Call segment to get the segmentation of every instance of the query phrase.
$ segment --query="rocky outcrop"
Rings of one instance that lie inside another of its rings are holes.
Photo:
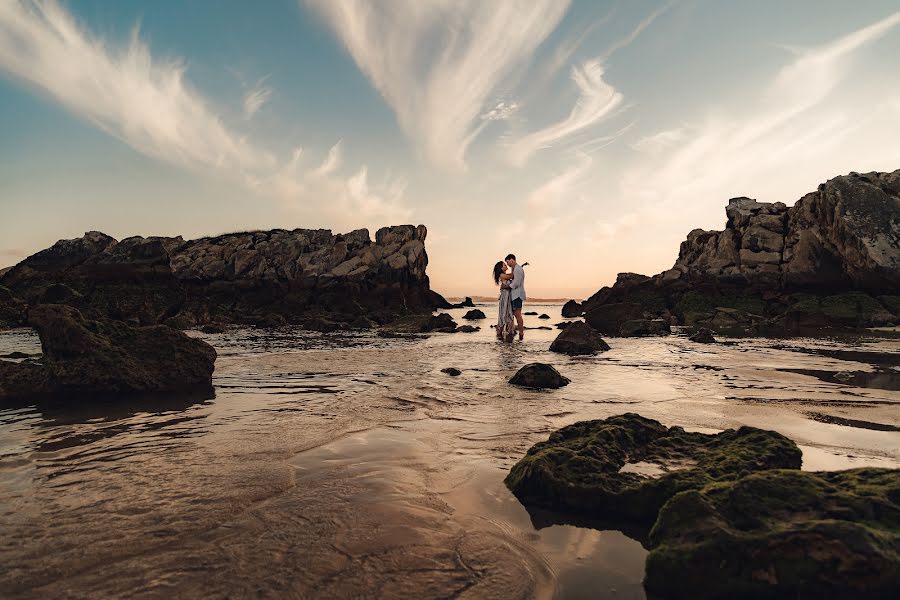
[[[19,263],[0,279],[1,286],[28,306],[49,302],[72,305],[90,316],[129,320],[144,324],[168,323],[183,328],[216,321],[255,324],[302,323],[312,315],[347,324],[362,315],[383,324],[403,314],[428,313],[443,299],[429,289],[425,245],[426,227],[407,225],[378,229],[373,242],[365,229],[337,235],[327,230],[279,230],[238,233],[187,241],[179,237],[133,237],[118,241],[100,232],[89,232],[79,239],[63,240]],[[0,297],[0,319],[6,314],[8,302]]]
[[[509,381],[510,384],[536,389],[554,389],[566,386],[570,383],[569,379],[563,376],[551,365],[540,363],[532,363],[520,368]]]
[[[689,337],[690,341],[697,343],[712,344],[716,343],[717,341],[710,330],[706,328],[701,328]]]
[[[574,318],[582,316],[583,312],[583,308],[581,304],[574,300],[569,300],[562,306],[561,313],[562,317],[567,318]]]
[[[645,587],[654,596],[671,598],[894,598],[900,583],[900,470],[856,469],[847,471],[824,473],[778,470],[755,473],[741,479],[678,494],[663,507],[649,538],[652,550],[647,559]]]
[[[479,309],[472,309],[465,313],[462,318],[466,320],[478,320],[485,319],[486,315]]]
[[[626,321],[620,325],[619,335],[623,337],[660,336],[669,335],[671,331],[670,325],[666,319],[638,319]]]
[[[609,350],[609,346],[595,330],[583,322],[572,322],[559,334],[550,347],[550,351],[571,355],[588,355]]]
[[[868,327],[900,322],[896,290],[900,290],[900,171],[889,173],[852,174],[831,179],[790,207],[780,203],[763,203],[747,198],[733,198],[726,207],[727,222],[724,231],[693,230],[683,242],[674,267],[653,277],[621,273],[613,287],[603,288],[584,303],[586,321],[603,334],[615,335],[626,321],[662,319],[692,326],[705,326],[716,331],[755,332],[771,328],[779,331],[827,327]]]
[[[534,445],[512,469],[504,481],[523,504],[564,512],[587,518],[618,519],[650,526],[655,520],[661,507],[677,493],[701,488],[711,483],[731,481],[750,472],[778,468],[800,468],[802,452],[792,441],[775,432],[746,427],[713,435],[685,431],[679,427],[666,428],[660,422],[629,413],[603,420],[578,422],[554,432],[547,441]]]
[[[192,392],[208,394],[212,392],[211,378],[217,353],[209,344],[166,326],[134,327],[119,321],[85,319],[77,309],[63,305],[38,305],[28,311],[28,324],[36,329],[41,341],[43,356],[39,362],[14,363],[0,360],[0,404],[44,399],[71,402],[85,397],[98,398],[106,397],[118,399],[132,395],[174,392]]]

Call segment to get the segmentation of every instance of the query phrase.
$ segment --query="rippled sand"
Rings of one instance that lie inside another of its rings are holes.
[[[612,351],[593,357],[570,358],[546,352],[557,331],[528,331],[525,343],[499,344],[492,335],[493,307],[482,307],[489,317],[477,334],[436,335],[422,340],[381,339],[369,334],[324,335],[300,331],[240,329],[203,337],[218,348],[215,399],[174,398],[143,405],[92,406],[72,410],[38,406],[0,411],[0,595],[20,597],[279,597],[642,598],[644,547],[621,532],[568,524],[560,515],[527,513],[501,483],[508,469],[533,444],[567,423],[631,411],[689,429],[711,431],[746,424],[778,430],[796,440],[804,450],[804,469],[833,469],[867,465],[900,467],[900,342],[896,339],[789,340],[739,339],[732,345],[699,346],[682,337],[609,340]],[[528,392],[505,383],[518,367],[533,361],[551,362],[573,383],[553,392]],[[40,351],[31,333],[0,332],[0,353]],[[554,316],[549,322],[528,316],[530,327],[556,323],[560,306],[527,307]],[[450,377],[439,370],[451,366],[462,369],[461,377]]]

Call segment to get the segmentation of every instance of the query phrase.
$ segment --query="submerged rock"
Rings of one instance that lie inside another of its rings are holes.
[[[668,335],[672,332],[669,323],[663,319],[639,319],[637,320],[630,320],[623,323],[620,328],[619,333],[620,337],[657,336]]]
[[[581,304],[574,300],[568,300],[563,306],[561,312],[562,317],[566,318],[570,318],[579,317],[584,313],[583,308]]]
[[[512,384],[537,389],[542,389],[547,388],[554,389],[562,387],[569,384],[571,380],[561,375],[552,365],[541,363],[531,363],[521,368],[508,382]]]
[[[469,325],[465,325],[457,327],[456,331],[462,333],[471,333],[475,332],[480,331],[480,327]]]
[[[484,312],[479,309],[474,309],[468,311],[462,318],[466,320],[480,320],[486,318]]]
[[[457,331],[457,324],[448,313],[442,313],[441,314],[429,317],[423,324],[420,331],[425,332],[438,332],[451,333]]]
[[[659,422],[631,413],[602,420],[577,422],[552,433],[548,440],[534,445],[511,470],[504,482],[525,506],[536,506],[588,518],[620,519],[650,526],[654,522],[661,507],[677,493],[701,488],[711,483],[733,480],[752,471],[780,468],[800,469],[801,451],[792,441],[778,433],[745,426],[713,435],[688,432],[679,427],[667,428]],[[641,466],[655,465],[656,477],[641,473]]]
[[[710,330],[706,328],[700,328],[699,330],[689,337],[690,341],[698,343],[703,343],[707,344],[716,343],[717,341]]]
[[[546,314],[542,314],[538,316],[539,319],[546,320],[552,318],[548,315]]]
[[[217,353],[209,344],[166,326],[135,327],[113,320],[87,320],[74,308],[62,305],[40,305],[29,310],[28,323],[36,329],[42,343],[43,359],[38,363],[13,363],[0,361],[0,402],[39,399],[69,400],[85,396],[98,397],[167,392],[212,392],[211,378]]]
[[[453,367],[449,367],[447,368],[441,369],[441,373],[442,372],[451,376],[460,376],[462,372],[458,369]]]
[[[550,351],[571,355],[587,355],[609,350],[609,346],[596,331],[586,324],[581,322],[572,322],[562,331],[550,346]]]
[[[645,586],[648,592],[667,598],[895,598],[900,585],[900,470],[867,468],[825,473],[777,470],[754,473],[740,479],[677,494],[663,508],[649,538],[653,549],[647,560]]]
[[[538,313],[534,311],[530,311],[528,312],[524,312],[523,315],[528,316],[537,316],[538,314]]]

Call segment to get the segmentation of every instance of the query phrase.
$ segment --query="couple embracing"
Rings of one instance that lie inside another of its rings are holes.
[[[520,342],[524,337],[524,322],[522,314],[523,305],[526,298],[524,284],[525,276],[524,267],[529,263],[518,264],[514,254],[508,254],[504,261],[498,261],[493,270],[493,277],[496,284],[500,286],[499,313],[496,331],[498,338],[507,342],[511,342],[517,329]]]

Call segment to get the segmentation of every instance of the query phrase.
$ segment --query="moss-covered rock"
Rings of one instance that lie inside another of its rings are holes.
[[[900,585],[900,470],[876,469],[857,469],[846,471],[821,473],[781,470],[760,471],[734,481],[722,481],[700,490],[689,490],[675,496],[664,506],[650,536],[652,551],[648,557],[645,584],[647,592],[668,598],[896,598]]]
[[[873,297],[861,292],[847,292],[847,293],[825,296],[817,296],[806,294],[796,294],[791,297],[791,303],[783,317],[784,324],[789,328],[802,329],[811,329],[825,327],[847,327],[851,328],[880,326],[894,321],[894,314]]]
[[[555,389],[566,386],[570,383],[569,379],[562,375],[551,365],[540,363],[530,363],[517,371],[509,381],[510,384],[536,389]]]
[[[731,480],[754,471],[777,468],[800,468],[801,452],[791,440],[775,432],[746,427],[713,435],[687,432],[679,427],[668,428],[656,421],[629,413],[602,420],[578,422],[554,432],[547,441],[534,445],[510,471],[504,482],[523,504],[584,516],[626,520],[650,526],[656,519],[658,511],[671,497],[680,492],[699,489],[711,483]]]

